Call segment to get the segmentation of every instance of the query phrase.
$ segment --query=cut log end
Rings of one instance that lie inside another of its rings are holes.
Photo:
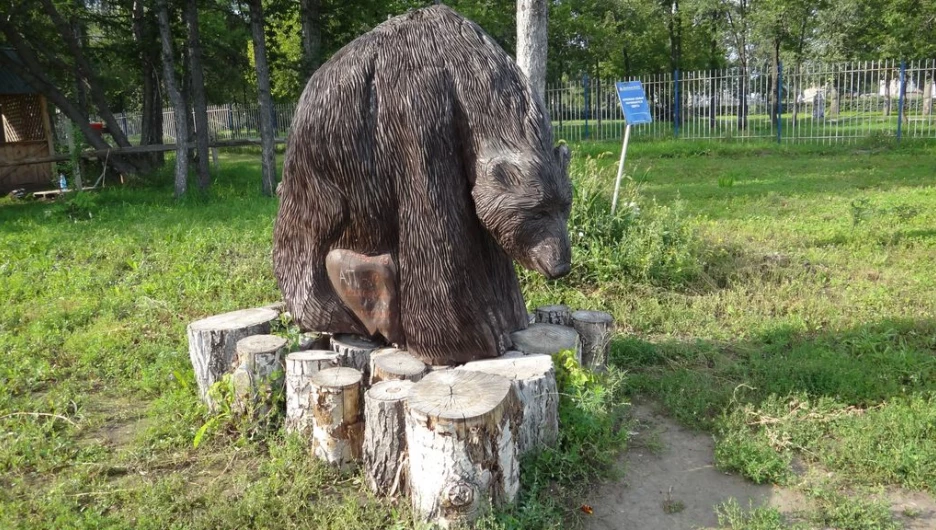
[[[566,326],[571,326],[571,313],[569,307],[565,305],[546,305],[537,307],[534,314],[534,322]]]
[[[431,419],[462,423],[478,420],[497,408],[507,397],[511,389],[510,381],[505,378],[485,373],[454,370],[432,372],[422,379],[412,390],[408,399],[409,410],[422,414]]]
[[[189,325],[189,328],[194,331],[223,331],[236,330],[266,324],[279,317],[279,313],[273,309],[260,307],[240,310],[212,316],[194,322]]]
[[[576,354],[576,359],[580,361],[580,347],[578,334],[574,328],[552,324],[532,324],[527,329],[518,331],[511,334],[511,338],[514,344],[514,348],[527,354],[544,354],[551,355],[566,350],[573,350]]]
[[[403,380],[416,381],[420,380],[427,371],[427,367],[423,362],[404,351],[400,350],[394,350],[374,356],[373,363],[371,384],[381,381],[396,380]]]
[[[323,370],[315,374],[311,377],[311,382],[319,388],[328,389],[345,389],[354,387],[360,385],[362,378],[361,372],[355,369],[344,367],[337,367]]]

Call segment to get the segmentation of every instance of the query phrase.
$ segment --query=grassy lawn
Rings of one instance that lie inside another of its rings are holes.
[[[671,142],[633,144],[619,214],[608,215],[618,144],[575,145],[576,203],[570,228],[575,246],[573,274],[555,283],[521,272],[528,304],[563,303],[613,311],[624,333],[613,342],[612,362],[627,375],[589,387],[564,404],[565,436],[562,447],[526,464],[522,504],[483,523],[490,528],[561,527],[574,522],[588,482],[619,445],[613,404],[639,395],[658,400],[678,421],[717,434],[716,463],[755,481],[802,485],[831,516],[823,525],[858,528],[830,518],[851,506],[862,524],[892,523],[870,508],[862,512],[853,493],[891,485],[936,493],[936,252],[936,147],[930,144],[878,144],[848,148]],[[0,347],[5,353],[0,380],[0,528],[200,528],[255,527],[361,528],[413,526],[406,502],[384,502],[369,496],[358,475],[340,475],[309,460],[300,441],[276,431],[260,433],[248,426],[225,422],[195,450],[192,438],[209,416],[197,401],[184,333],[186,323],[210,314],[277,301],[270,256],[276,200],[260,197],[257,155],[227,154],[209,197],[173,201],[169,175],[59,203],[0,202]],[[597,460],[579,461],[582,452],[600,453]],[[734,510],[726,525],[749,516]]]

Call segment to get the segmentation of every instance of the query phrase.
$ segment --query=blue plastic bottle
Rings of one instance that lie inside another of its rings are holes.
[[[61,190],[63,190],[67,189],[67,183],[64,174],[60,173],[59,185]]]

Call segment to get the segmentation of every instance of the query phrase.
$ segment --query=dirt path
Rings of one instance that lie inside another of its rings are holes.
[[[587,500],[594,510],[593,515],[585,517],[585,527],[590,530],[685,530],[717,527],[716,506],[733,498],[741,507],[769,505],[786,514],[803,510],[810,503],[803,495],[790,489],[764,485],[756,485],[740,477],[724,473],[713,467],[714,442],[711,435],[685,429],[672,420],[658,413],[649,405],[639,404],[634,407],[634,416],[638,421],[629,449],[625,456],[625,477],[619,482],[603,484],[594,497]],[[891,491],[888,496],[895,518],[909,530],[936,529],[936,502],[928,494]],[[905,517],[908,508],[914,512],[914,517]]]

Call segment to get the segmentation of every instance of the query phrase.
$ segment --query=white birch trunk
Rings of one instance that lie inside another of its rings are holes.
[[[364,429],[361,389],[362,373],[352,368],[339,367],[322,370],[311,377],[311,394],[310,399],[313,416],[312,449],[316,457],[343,470],[352,469],[361,459]]]
[[[470,362],[456,369],[480,372],[501,376],[510,380],[520,402],[523,414],[519,426],[519,433],[517,441],[519,455],[554,445],[558,438],[558,391],[552,357],[543,353],[518,357],[505,357]]]
[[[431,373],[413,386],[407,398],[406,433],[409,456],[410,495],[413,508],[420,517],[444,528],[456,525],[469,525],[493,506],[501,506],[515,501],[519,486],[519,468],[516,437],[517,421],[521,413],[519,402],[509,380],[500,376],[464,370],[446,370]]]
[[[369,380],[371,365],[370,360],[371,352],[378,348],[381,348],[382,344],[361,336],[350,334],[337,334],[331,337],[331,348],[340,354],[341,362],[341,366],[357,369],[363,373],[365,384]]]
[[[314,374],[326,369],[339,367],[339,361],[338,354],[329,350],[318,350],[314,351],[301,351],[288,354],[286,358],[286,412],[285,425],[287,432],[296,432],[311,438],[313,423],[311,392],[311,379]]]
[[[187,333],[190,357],[195,373],[201,399],[211,408],[215,406],[208,395],[208,391],[213,384],[235,368],[236,343],[247,336],[270,333],[270,323],[278,317],[277,312],[266,308],[254,308],[231,312],[206,318],[192,323],[187,328]]]
[[[571,312],[568,306],[564,305],[549,305],[539,307],[535,309],[534,322],[567,326],[571,326]]]
[[[517,0],[517,63],[520,68],[529,78],[532,89],[541,101],[545,101],[546,72],[548,43],[548,0]]]
[[[401,380],[397,381],[384,381],[373,385],[365,394],[365,429],[363,449],[363,458],[366,480],[373,493],[383,496],[390,496],[407,492],[407,447],[405,433],[405,399],[413,384],[411,381]]]
[[[374,384],[381,381],[404,380],[416,382],[420,380],[427,371],[427,367],[425,363],[414,357],[405,351],[400,350],[396,350],[388,353],[375,356],[373,362],[373,369],[370,384]]]
[[[610,343],[613,332],[613,318],[611,314],[604,312],[583,310],[572,312],[573,326],[581,338],[582,366],[598,371],[605,370]]]
[[[237,342],[234,376],[234,398],[233,409],[237,413],[258,417],[266,416],[272,406],[272,395],[275,390],[282,387],[283,360],[288,340],[278,336],[262,334],[247,337]]]
[[[551,355],[566,350],[573,350],[577,361],[581,362],[581,346],[578,334],[573,328],[552,324],[532,324],[526,329],[512,333],[511,338],[514,344],[514,349],[527,354],[544,354]]]

